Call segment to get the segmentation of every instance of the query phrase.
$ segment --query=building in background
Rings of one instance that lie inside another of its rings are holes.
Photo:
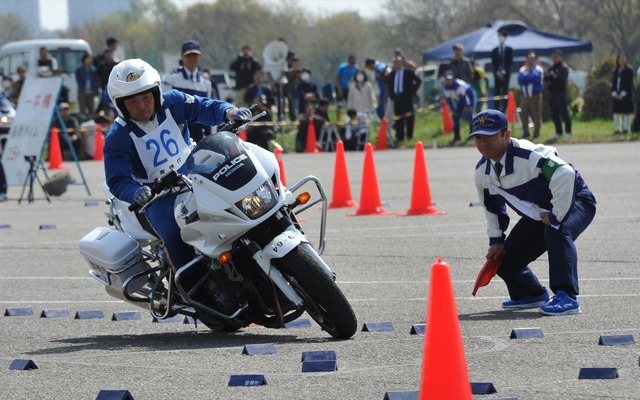
[[[18,1],[14,0],[0,0],[0,12],[3,14],[12,14],[21,18],[24,22],[30,32],[33,32],[36,38],[41,31],[41,28],[39,0],[22,0]]]
[[[107,15],[122,12],[127,12],[131,10],[131,4],[130,0],[111,0],[107,1],[101,0],[68,0],[68,14],[69,26],[73,27],[87,23]]]

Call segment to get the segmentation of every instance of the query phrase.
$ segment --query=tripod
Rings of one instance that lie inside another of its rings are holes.
[[[50,203],[50,199],[42,183],[37,174],[37,171],[39,163],[36,162],[36,156],[25,156],[25,161],[29,162],[29,171],[22,188],[21,194],[20,198],[18,202],[20,204],[24,197],[25,190],[29,185],[29,190],[27,196],[28,203],[32,203],[34,200],[33,187],[36,180],[42,189],[44,193],[46,200]]]

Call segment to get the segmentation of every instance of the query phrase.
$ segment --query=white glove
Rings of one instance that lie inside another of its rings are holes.
[[[141,206],[143,206],[152,199],[152,192],[150,187],[146,186],[143,186],[136,190],[136,191],[134,195],[134,201]]]

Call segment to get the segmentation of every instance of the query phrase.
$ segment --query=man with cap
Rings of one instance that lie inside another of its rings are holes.
[[[470,130],[472,125],[472,119],[476,104],[476,93],[471,84],[461,79],[455,78],[454,74],[451,70],[447,70],[444,75],[443,91],[448,105],[453,115],[454,131],[454,138],[451,144],[455,144],[461,140],[460,132],[462,115],[466,113],[468,119]]]
[[[469,59],[463,57],[464,53],[464,47],[461,43],[453,44],[454,60],[450,64],[449,69],[453,72],[455,79],[461,79],[466,82],[470,84],[473,80],[474,74],[474,69]]]
[[[492,50],[491,56],[494,79],[494,92],[495,96],[503,96],[507,95],[509,88],[509,84],[511,72],[511,68],[513,63],[513,48],[505,44],[507,37],[507,31],[505,27],[498,29],[498,39],[499,45]],[[501,99],[496,102],[497,109],[504,112],[506,108],[506,99]]]
[[[71,116],[69,103],[61,102],[58,104],[59,118],[55,116],[51,127],[55,127],[60,133],[58,137],[64,161],[71,161],[74,159],[68,144],[67,137],[71,142],[77,158],[83,156],[82,149],[82,139],[77,131],[78,125],[76,120]],[[63,131],[67,133],[67,135],[63,134]]]
[[[579,293],[577,266],[577,252],[574,242],[593,220],[596,209],[596,200],[579,173],[572,165],[559,158],[556,148],[512,138],[505,115],[498,110],[487,110],[476,115],[473,120],[472,136],[482,157],[475,167],[475,182],[480,201],[485,210],[490,247],[486,257],[497,260],[505,253],[497,274],[505,281],[511,298],[501,304],[504,309],[517,309],[538,308],[542,315],[562,315],[579,314],[581,310],[577,297]],[[541,285],[529,265],[545,252],[548,252],[549,272],[549,286],[555,295],[550,301],[547,289]],[[506,237],[509,218],[506,209],[507,205],[521,217]]]
[[[251,49],[248,45],[244,45],[241,49],[239,56],[230,64],[229,69],[236,74],[235,97],[236,103],[241,104],[241,103],[248,88],[253,82],[255,72],[263,68],[253,57]]]
[[[212,98],[212,83],[199,69],[199,65],[202,55],[201,48],[198,42],[194,40],[187,40],[182,45],[180,66],[167,74],[162,78],[163,92],[175,89],[188,94],[203,97]],[[191,134],[191,138],[197,143],[212,132],[210,127],[194,123],[189,123],[189,130]]]

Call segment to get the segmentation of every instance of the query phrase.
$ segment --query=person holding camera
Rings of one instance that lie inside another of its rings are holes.
[[[276,137],[272,128],[266,125],[266,123],[273,121],[272,108],[276,102],[271,90],[268,87],[263,85],[264,74],[261,68],[254,73],[253,84],[247,90],[243,99],[246,104],[257,104],[261,111],[267,112],[265,115],[255,120],[257,123],[247,128],[247,141],[255,144],[269,151],[268,142]]]
[[[569,73],[569,66],[563,61],[561,49],[554,49],[551,53],[551,59],[553,63],[552,67],[544,74],[544,80],[549,90],[549,97],[548,104],[555,127],[555,133],[557,138],[562,136],[567,137],[571,137],[572,123],[568,110],[568,98],[567,85]],[[563,120],[565,125],[564,136],[563,133],[562,124]]]

